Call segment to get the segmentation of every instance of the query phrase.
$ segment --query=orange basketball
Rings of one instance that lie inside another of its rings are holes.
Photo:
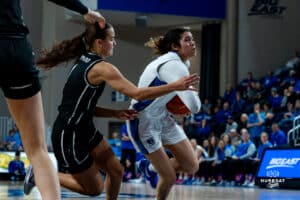
[[[173,114],[176,115],[189,115],[191,112],[190,111],[185,105],[180,98],[177,95],[171,99],[166,105],[167,110]]]

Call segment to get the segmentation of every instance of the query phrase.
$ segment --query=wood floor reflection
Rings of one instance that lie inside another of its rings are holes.
[[[203,186],[190,186],[176,185],[172,190],[168,199],[169,200],[231,200],[235,199],[240,200],[252,200],[256,199],[261,200],[300,200],[300,190],[264,189],[259,188],[225,187]],[[139,183],[123,183],[120,194],[118,199],[123,200],[155,200],[155,190],[151,189],[148,185]],[[36,200],[41,199],[39,193],[36,188],[32,192],[29,196],[25,196],[23,192],[23,187],[22,182],[0,181],[0,200],[17,200],[21,199],[32,200]],[[105,199],[105,193],[97,197],[92,197],[80,195],[76,193],[63,189],[62,192],[62,199],[68,200],[91,199]]]

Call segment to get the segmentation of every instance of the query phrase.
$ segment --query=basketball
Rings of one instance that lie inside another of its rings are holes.
[[[191,112],[190,111],[178,96],[177,94],[176,96],[171,99],[166,105],[167,110],[173,114],[176,115],[189,115]]]

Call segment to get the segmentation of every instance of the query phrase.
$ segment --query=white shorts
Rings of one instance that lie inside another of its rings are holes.
[[[153,153],[164,145],[171,145],[179,143],[183,140],[187,139],[186,135],[183,130],[176,122],[172,116],[167,112],[160,113],[159,115],[154,117],[147,114],[147,112],[140,112],[138,118],[130,121],[126,121],[127,128],[128,134],[132,141],[136,149],[144,154]]]

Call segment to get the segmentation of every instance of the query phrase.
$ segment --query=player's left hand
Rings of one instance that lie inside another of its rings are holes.
[[[116,113],[116,118],[123,120],[132,120],[136,118],[138,114],[139,113],[135,110],[118,110]]]

